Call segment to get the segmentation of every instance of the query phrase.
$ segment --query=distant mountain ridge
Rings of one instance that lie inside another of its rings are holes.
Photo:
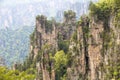
[[[61,20],[63,15],[62,15],[65,10],[69,10],[70,9],[76,12],[77,16],[83,15],[82,14],[87,12],[87,10],[89,3],[90,0],[85,1],[83,0],[74,0],[76,1],[70,0],[71,1],[67,0],[64,1],[60,0],[49,0],[51,1],[47,0],[44,0],[40,2],[26,3],[28,4],[22,4],[11,6],[8,5],[4,6],[0,6],[0,29],[3,28],[9,27],[13,29],[19,28],[23,26],[29,26],[34,25],[34,20],[35,16],[39,14],[43,14],[50,18],[50,17],[54,17],[58,20]],[[96,0],[92,0],[93,2],[98,1]]]
[[[13,30],[9,28],[5,29],[1,29],[0,32],[0,58],[1,56],[4,60],[5,65],[10,66],[13,64],[11,63],[15,63],[19,61],[20,62],[22,62],[25,58],[29,52],[29,36],[32,32],[34,27],[32,26],[25,26],[21,28],[16,30]]]

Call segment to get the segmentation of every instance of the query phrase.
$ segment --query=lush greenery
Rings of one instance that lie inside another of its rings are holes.
[[[65,40],[62,40],[58,41],[58,44],[59,50],[65,50],[63,51],[68,52],[69,46],[69,41]]]
[[[68,19],[66,20],[68,21],[70,19],[74,18],[76,15],[76,13],[71,10],[67,10],[69,11],[65,11],[64,14],[64,18]]]
[[[95,4],[91,2],[90,5],[89,10],[90,8],[90,15],[95,17],[96,16],[95,20],[98,21],[103,21],[104,23],[104,29],[109,30],[108,27],[109,29],[109,24],[108,26],[109,22],[108,22],[110,19],[110,17],[115,15],[116,17],[116,18],[120,19],[120,1],[118,0],[99,0],[99,2]]]
[[[35,78],[35,74],[34,76],[35,72],[33,69],[29,69],[25,71],[21,72],[17,70],[10,70],[4,67],[0,67],[0,80],[34,80]]]
[[[63,52],[65,51],[58,51],[55,55],[54,57],[55,63],[56,77],[57,75],[56,80],[62,80],[62,79],[66,74],[67,66],[68,60],[67,55]]]

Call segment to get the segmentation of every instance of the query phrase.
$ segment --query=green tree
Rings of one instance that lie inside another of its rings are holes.
[[[34,70],[33,69],[29,69],[26,71],[21,72],[17,70],[10,70],[4,67],[0,67],[0,80],[34,80],[35,78],[35,74],[34,76],[35,72],[33,75]]]
[[[59,80],[66,74],[66,70],[67,64],[68,61],[67,56],[64,52],[63,50],[59,51],[55,54],[54,58],[55,60],[55,65],[56,75],[56,79]]]

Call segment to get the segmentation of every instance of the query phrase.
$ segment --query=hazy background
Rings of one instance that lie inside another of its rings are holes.
[[[35,20],[35,16],[37,16],[39,14],[43,14],[50,18],[50,17],[54,17],[58,19],[56,20],[61,20],[63,16],[63,12],[70,9],[75,11],[77,15],[78,19],[81,14],[82,16],[82,14],[87,12],[87,10],[89,3],[90,0],[63,0],[65,1],[61,0],[0,0],[0,28],[12,27],[10,28],[14,29],[18,28],[22,26],[27,26],[25,25],[29,26],[34,25]],[[94,1],[98,1],[96,0],[91,0]]]

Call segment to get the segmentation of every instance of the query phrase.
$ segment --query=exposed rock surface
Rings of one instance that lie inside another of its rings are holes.
[[[110,72],[110,71],[114,70],[110,68],[113,68],[117,66],[117,63],[120,59],[119,48],[120,50],[120,40],[119,36],[120,34],[118,26],[116,26],[113,24],[115,20],[114,16],[112,14],[111,16],[107,23],[108,23],[108,25],[104,26],[104,21],[95,21],[95,17],[87,18],[89,17],[81,17],[81,21],[80,21],[79,25],[76,25],[75,15],[74,11],[73,13],[67,12],[64,16],[64,22],[58,24],[58,23],[54,21],[49,24],[49,28],[50,26],[49,30],[47,26],[48,20],[43,16],[39,16],[36,20],[36,28],[34,33],[33,34],[34,39],[32,40],[31,41],[31,54],[33,57],[33,59],[39,59],[37,62],[36,67],[38,74],[37,80],[56,80],[56,74],[54,68],[54,61],[51,61],[49,53],[52,53],[53,56],[59,48],[58,42],[59,44],[59,38],[63,40],[65,40],[69,41],[69,51],[68,55],[72,56],[71,57],[71,61],[69,66],[67,66],[67,70],[66,79],[69,80],[108,80],[112,79]],[[38,58],[37,56],[40,54],[40,55]],[[39,53],[41,52],[42,54]]]

